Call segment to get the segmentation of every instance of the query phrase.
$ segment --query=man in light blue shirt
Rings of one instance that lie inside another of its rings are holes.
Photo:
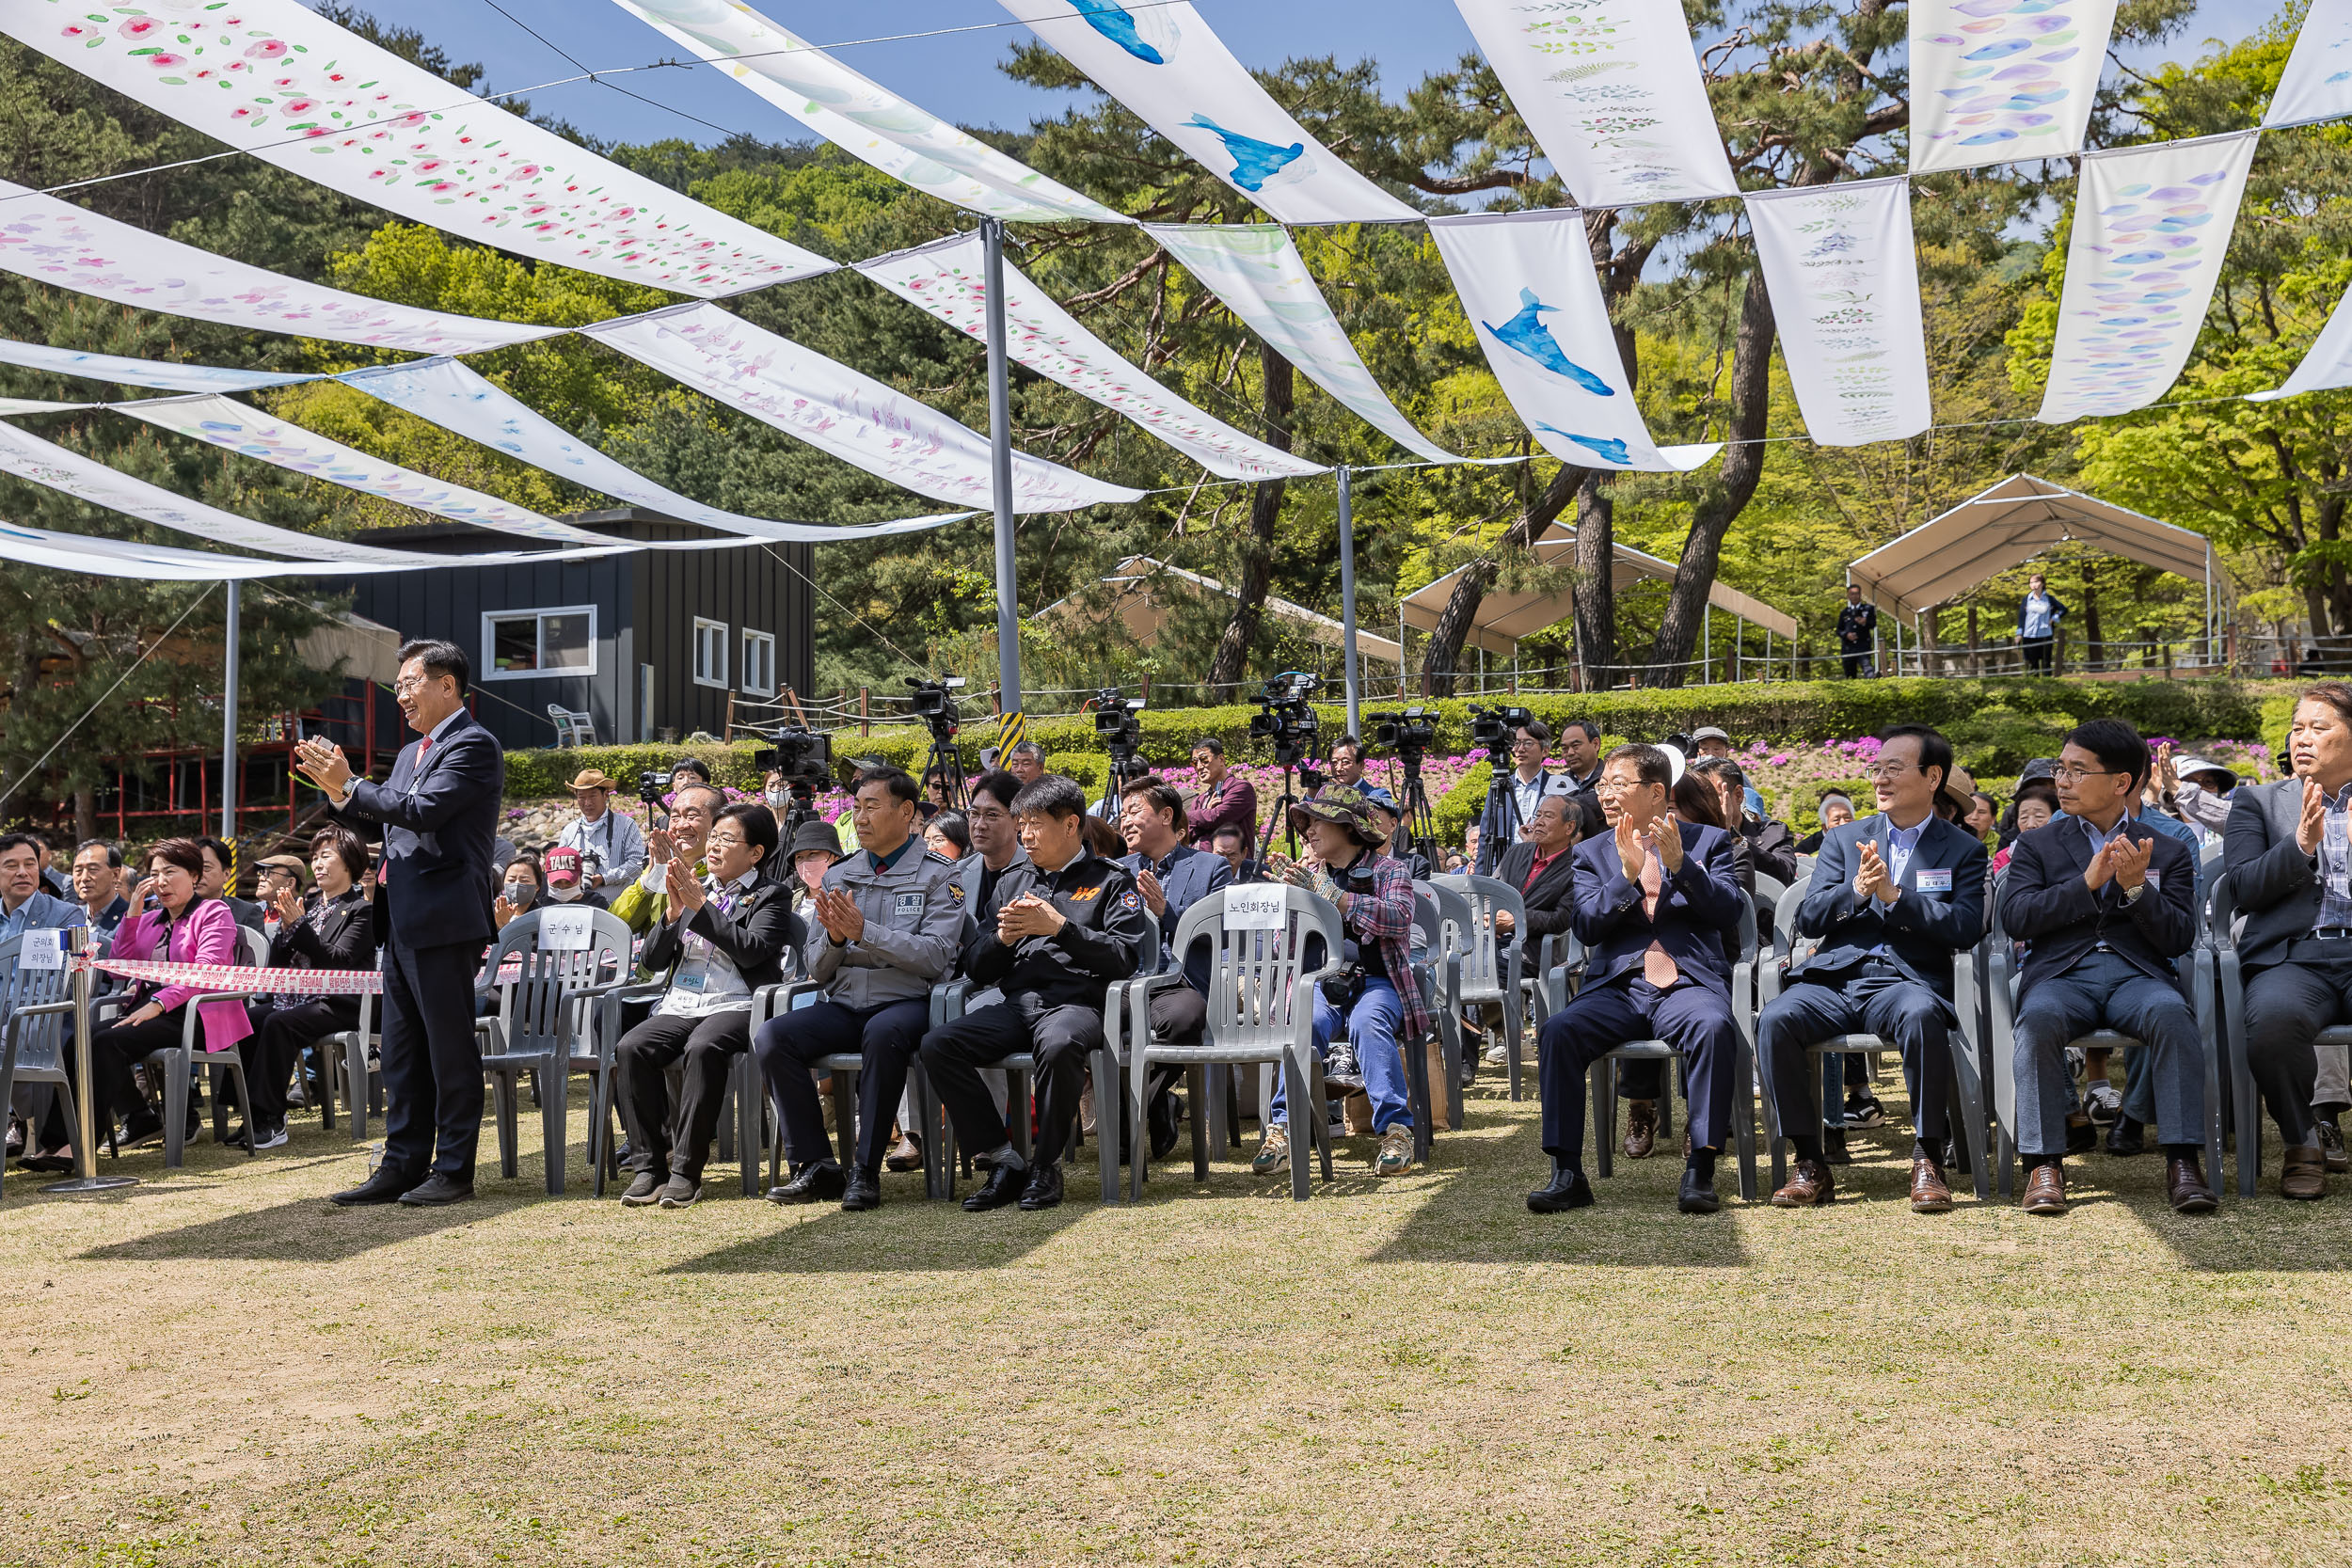
[[[0,942],[17,938],[31,930],[86,928],[87,917],[80,904],[53,895],[42,887],[42,874],[49,858],[46,845],[32,834],[18,832],[0,835]],[[50,1114],[55,1097],[54,1086],[45,1084],[18,1086],[12,1093],[7,1144],[9,1156],[28,1151],[28,1130],[48,1117],[48,1150],[53,1152],[61,1147],[66,1137],[61,1119]]]

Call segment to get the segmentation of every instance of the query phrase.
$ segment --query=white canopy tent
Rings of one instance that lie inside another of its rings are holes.
[[[1535,592],[1490,592],[1485,594],[1464,642],[1502,656],[1514,656],[1518,641],[1568,619],[1572,612],[1571,595],[1565,590]],[[1788,640],[1792,650],[1799,628],[1794,619],[1755,598],[1718,581],[1709,588],[1708,610],[1721,609],[1740,622],[1758,625],[1768,633],[1768,654],[1772,634]],[[1435,630],[1460,574],[1458,570],[1434,581],[1405,599],[1399,609],[1402,623],[1426,632]],[[1672,580],[1677,569],[1675,563],[1619,544],[1613,546],[1613,587],[1621,588],[1641,580]],[[1537,560],[1548,567],[1574,563],[1575,531],[1563,527],[1548,534],[1533,546]]]
[[[2078,542],[2202,584],[2205,590],[2204,635],[2209,661],[2229,585],[2205,536],[2027,474],[2005,479],[1850,564],[1847,580],[1899,624],[1907,616],[1916,630],[1927,611],[1964,595],[1995,576],[2061,543]]]

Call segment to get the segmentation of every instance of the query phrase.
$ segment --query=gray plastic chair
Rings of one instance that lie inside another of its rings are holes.
[[[1990,936],[1972,948],[1954,955],[1953,998],[1961,1022],[1949,1047],[1957,1091],[1953,1114],[1979,1202],[1991,1200],[1991,1178],[1986,1148],[1988,1133],[1979,1035],[1979,959]],[[1774,916],[1773,958],[1762,963],[1758,975],[1757,1014],[1784,990],[1787,969],[1818,948],[1819,939],[1796,935],[1796,918],[1809,887],[1801,885],[1784,892]],[[1820,1100],[1822,1062],[1824,1055],[1892,1051],[1898,1048],[1877,1034],[1856,1033],[1828,1037],[1807,1045],[1816,1103]],[[1768,1089],[1762,1098],[1772,1184],[1776,1190],[1787,1179],[1787,1155],[1777,1107]]]
[[[1506,882],[1491,877],[1458,874],[1434,879],[1435,885],[1462,896],[1474,917],[1458,958],[1459,980],[1449,1010],[1490,1002],[1502,1006],[1507,1053],[1509,1098],[1516,1102],[1523,1098],[1523,1001],[1520,985],[1527,931],[1527,912],[1522,894]],[[1512,915],[1514,939],[1509,944],[1499,943],[1494,918],[1498,911]]]
[[[2222,1027],[2221,1048],[2226,1054],[2232,1104],[2238,1194],[2247,1198],[2257,1196],[2261,1168],[2262,1104],[2250,1069],[2246,1025],[2243,974],[2233,927],[2238,912],[2227,872],[2214,879],[2206,918],[2207,959],[2217,970],[2217,1015]],[[2352,1025],[2334,1024],[2318,1032],[2313,1044],[2352,1050]],[[2208,1050],[2216,1044],[2209,1036]]]
[[[856,1077],[865,1069],[862,1053],[838,1053],[819,1059],[811,1070],[830,1076],[838,1160],[845,1169],[854,1165],[857,1125]],[[908,1083],[920,1124],[927,1200],[946,1196],[950,1189],[945,1178],[942,1140],[929,1132],[941,1118],[919,1056],[910,1063]],[[747,1052],[730,1089],[737,1108],[737,1139],[755,1151],[762,1129],[752,1119],[774,1111],[755,1055]],[[753,1033],[766,1021],[820,999],[825,989],[822,982],[799,980],[762,989],[754,1009]],[[774,1116],[775,1133],[769,1157],[771,1182],[782,1180],[784,1152],[780,1113]],[[755,1153],[744,1156],[746,1196],[755,1196]],[[932,1026],[944,1022],[934,1000]]]
[[[1222,889],[1192,904],[1180,922],[1171,948],[1184,954],[1200,940],[1214,944],[1205,1024],[1198,1043],[1154,1041],[1148,1028],[1149,995],[1167,985],[1185,983],[1181,973],[1164,973],[1130,982],[1126,995],[1128,1101],[1134,1126],[1144,1127],[1152,1066],[1163,1063],[1184,1066],[1266,1064],[1290,1067],[1290,1126],[1310,1128],[1310,1147],[1321,1156],[1324,1180],[1333,1180],[1321,1061],[1313,1046],[1313,994],[1321,976],[1340,963],[1343,927],[1338,909],[1306,890],[1286,884],[1256,884],[1245,889]],[[1270,890],[1282,895],[1282,928],[1227,928],[1224,907],[1232,892],[1264,893]],[[1130,1153],[1130,1194],[1140,1199],[1149,1166],[1148,1141],[1139,1136]],[[1306,1152],[1295,1143],[1291,1159],[1294,1199],[1303,1201],[1311,1195]],[[1325,945],[1326,970],[1307,969],[1310,940],[1320,935]],[[1206,1139],[1195,1136],[1195,1180],[1206,1180]]]
[[[600,1053],[591,1018],[598,999],[632,985],[632,938],[627,924],[605,910],[578,911],[591,921],[588,946],[574,951],[542,948],[538,937],[545,911],[533,910],[515,918],[500,933],[476,983],[477,1002],[497,990],[501,1004],[496,1017],[479,1019],[476,1028],[485,1040],[482,1064],[492,1084],[502,1177],[511,1180],[518,1174],[517,1128],[520,1079],[532,1074],[539,1098],[548,1194],[562,1195],[565,1182],[567,1084],[572,1070],[595,1070]],[[500,973],[509,958],[520,960],[516,974],[501,981]]]
[[[1732,1076],[1737,1105],[1731,1127],[1739,1163],[1740,1196],[1744,1202],[1756,1199],[1754,980],[1758,950],[1757,923],[1753,899],[1742,898],[1739,938],[1740,958],[1731,968],[1730,1004],[1739,1042]],[[1604,1180],[1613,1176],[1618,1064],[1626,1060],[1653,1059],[1667,1062],[1660,1122],[1661,1131],[1669,1125],[1666,1115],[1676,1085],[1679,1053],[1663,1039],[1628,1041],[1595,1059],[1588,1071],[1598,1170]]]
[[[79,1120],[67,1053],[72,1048],[71,1022],[73,1011],[71,960],[51,971],[24,968],[17,961],[24,942],[22,936],[0,940],[0,1108],[13,1106],[13,1090],[17,1084],[50,1084],[61,1098],[63,1113],[75,1139],[79,1139]],[[65,947],[71,953],[71,933],[65,933]],[[33,1152],[29,1128],[26,1153]]]
[[[165,1168],[184,1168],[185,1120],[192,1065],[206,1068],[213,1106],[215,1141],[226,1141],[225,1107],[221,1096],[224,1077],[233,1085],[248,1135],[246,1149],[249,1159],[256,1156],[248,1081],[240,1053],[234,1048],[213,1053],[199,1044],[201,1006],[230,1001],[241,1006],[274,994],[265,988],[198,993],[184,1006],[182,1043],[151,1052],[145,1060],[164,1086]],[[266,971],[270,945],[262,932],[238,926],[240,966]]]
[[[1105,1046],[1089,1054],[1090,1101],[1095,1114],[1097,1160],[1105,1202],[1117,1201],[1119,1159],[1118,1118],[1120,1085],[1118,1053],[1119,1021],[1128,1013],[1133,979],[1108,983],[1104,1017]],[[923,1137],[928,1184],[934,1169],[934,1148],[939,1196],[952,1199],[963,1163],[955,1139],[952,1120],[925,1075],[918,1106],[926,1121]],[[1012,1146],[1026,1159],[1031,1156],[1036,1058],[1024,1051],[999,1059],[991,1069],[1007,1074],[1006,1118]],[[955,978],[931,990],[931,1029],[964,1016],[971,981]],[[1148,1137],[1137,1121],[1134,1141],[1141,1143]]]

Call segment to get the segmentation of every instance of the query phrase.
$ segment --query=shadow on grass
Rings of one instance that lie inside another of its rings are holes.
[[[411,1209],[397,1204],[348,1210],[332,1208],[322,1195],[88,1249],[78,1256],[86,1261],[156,1261],[199,1259],[228,1261],[339,1262],[381,1247],[498,1216],[541,1195],[532,1190],[435,1209]]]
[[[959,1201],[933,1202],[923,1199],[920,1174],[883,1178],[884,1203],[878,1211],[850,1214],[831,1204],[771,1210],[779,1223],[774,1232],[674,1263],[663,1272],[674,1275],[890,1273],[908,1271],[984,1271],[1016,1261],[1095,1211],[1090,1184],[1081,1192],[1077,1178],[1091,1179],[1091,1167],[1069,1173],[1069,1195],[1061,1207],[1031,1214],[1010,1208],[981,1213],[965,1213]]]

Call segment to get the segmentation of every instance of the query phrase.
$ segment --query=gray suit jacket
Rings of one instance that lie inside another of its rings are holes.
[[[2285,959],[2288,941],[2310,933],[2318,916],[2322,894],[2321,879],[2312,861],[2295,841],[2304,785],[2299,778],[2291,777],[2269,784],[2235,788],[2224,833],[2223,865],[2244,924],[2236,941],[2242,965],[2249,974]]]

